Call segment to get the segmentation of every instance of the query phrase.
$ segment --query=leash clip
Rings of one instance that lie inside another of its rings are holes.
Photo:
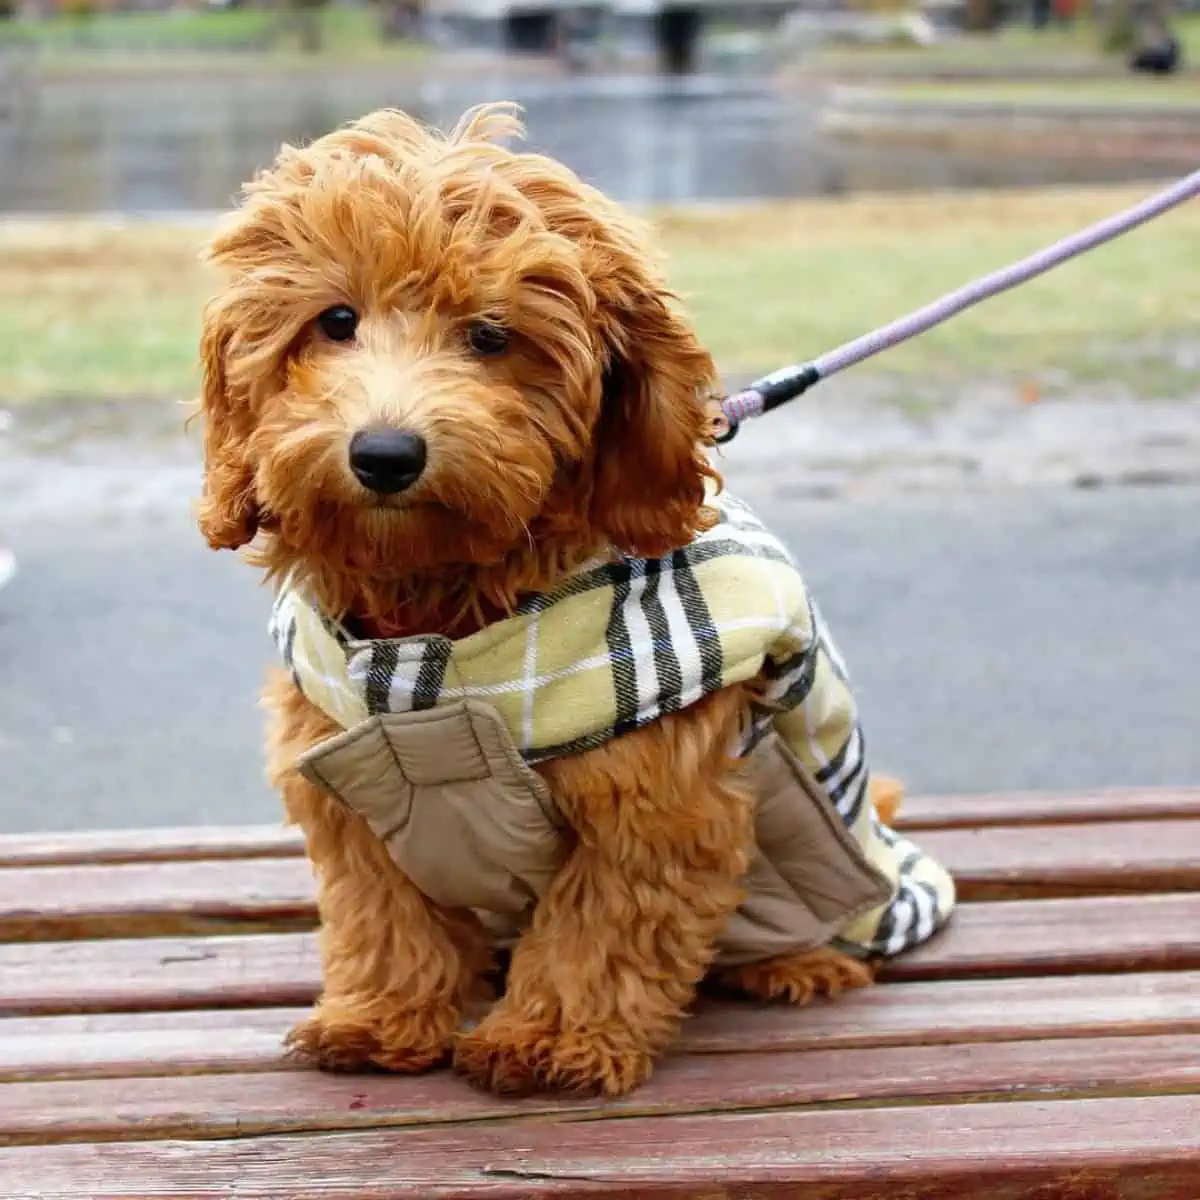
[[[740,423],[732,420],[727,416],[722,416],[719,424],[720,432],[713,433],[713,441],[719,445],[726,445],[735,438],[740,428]]]
[[[729,395],[714,403],[712,440],[722,446],[733,440],[744,420],[765,413],[802,394],[821,379],[821,373],[812,362],[784,368],[757,381],[745,390]]]

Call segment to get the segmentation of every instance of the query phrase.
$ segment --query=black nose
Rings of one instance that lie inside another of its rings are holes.
[[[363,485],[376,493],[392,495],[413,486],[423,472],[426,462],[426,444],[420,436],[405,431],[390,429],[379,429],[358,432],[352,437],[349,448],[349,460],[352,471]]]

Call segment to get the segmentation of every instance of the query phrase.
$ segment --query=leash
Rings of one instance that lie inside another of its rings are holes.
[[[960,288],[927,305],[876,330],[844,344],[806,363],[784,367],[754,382],[751,386],[720,401],[723,429],[714,436],[717,443],[731,442],[743,421],[764,414],[807,392],[816,383],[923,333],[983,301],[1026,282],[1070,260],[1132,230],[1200,194],[1200,169],[1173,185],[1126,210],[1101,221],[1019,261]]]

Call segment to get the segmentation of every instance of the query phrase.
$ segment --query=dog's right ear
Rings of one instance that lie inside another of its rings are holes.
[[[235,549],[253,540],[259,521],[253,474],[246,452],[246,443],[253,426],[247,402],[232,395],[227,380],[227,357],[232,329],[227,307],[218,298],[209,302],[204,311],[200,349],[203,378],[199,414],[203,422],[204,444],[204,484],[198,508],[198,525],[213,549]]]

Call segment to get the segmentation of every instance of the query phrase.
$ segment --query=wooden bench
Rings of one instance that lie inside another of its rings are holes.
[[[927,947],[888,968],[883,986],[804,1011],[702,1002],[675,1051],[646,1088],[624,1101],[500,1100],[476,1093],[448,1072],[410,1080],[376,1075],[329,1077],[288,1066],[279,1039],[318,990],[311,879],[296,836],[268,828],[0,837],[0,1197],[509,1197],[626,1196],[926,1200],[970,1198],[1197,1200],[1200,1195],[1200,790],[909,800],[902,823],[956,870],[964,902],[951,928]]]

